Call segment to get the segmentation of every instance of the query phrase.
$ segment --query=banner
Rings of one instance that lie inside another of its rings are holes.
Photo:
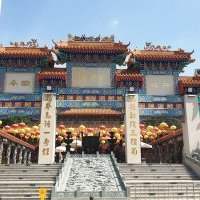
[[[138,95],[134,94],[130,94],[126,96],[125,101],[125,127],[126,151],[126,162],[129,164],[141,164],[141,154],[140,135],[139,120]]]
[[[39,153],[38,164],[53,164],[55,160],[55,147],[56,127],[56,95],[52,93],[44,93],[42,99],[41,118],[40,134],[39,149]]]

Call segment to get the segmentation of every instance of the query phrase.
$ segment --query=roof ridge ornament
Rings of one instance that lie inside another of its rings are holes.
[[[15,47],[23,47],[30,48],[30,47],[34,48],[38,48],[39,46],[38,41],[37,43],[37,39],[30,39],[30,41],[26,42],[22,41],[18,42],[10,42],[10,46]]]
[[[83,34],[80,36],[75,35],[73,36],[72,34],[68,34],[68,41],[75,41],[90,42],[114,42],[114,35],[112,35],[109,37],[110,36],[101,37],[101,35],[96,36],[98,37],[90,36],[88,37],[84,34]]]
[[[159,45],[153,45],[152,42],[146,42],[144,48],[144,50],[153,51],[168,51],[172,48],[171,47],[169,44],[168,46],[164,45],[163,46]]]

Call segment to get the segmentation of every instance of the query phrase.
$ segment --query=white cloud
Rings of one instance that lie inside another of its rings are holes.
[[[110,22],[111,27],[117,27],[119,24],[119,20],[117,19],[112,19]]]
[[[115,25],[115,26],[119,24],[119,20],[116,19],[112,21],[113,25]]]

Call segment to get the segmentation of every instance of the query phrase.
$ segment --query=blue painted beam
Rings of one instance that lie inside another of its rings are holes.
[[[180,117],[184,115],[184,110],[182,109],[139,109],[139,112],[140,116],[161,116],[176,117]]]
[[[12,115],[13,117],[13,115],[18,116],[33,116],[37,115],[40,116],[40,108],[26,107],[22,107],[24,108],[0,108],[0,116],[4,116],[8,117]]]
[[[76,100],[76,101],[71,100],[73,101],[65,100],[57,100],[57,108],[117,108],[115,109],[119,108],[123,108],[124,107],[124,103],[121,101],[116,101],[118,100],[112,101],[80,101]]]
[[[42,98],[41,94],[11,94],[1,93],[0,96],[0,101],[41,101]]]
[[[183,97],[181,96],[176,95],[168,96],[159,96],[143,95],[139,95],[139,102],[162,102],[177,103],[183,103],[184,101]]]
[[[125,89],[121,88],[58,88],[56,91],[57,94],[66,94],[71,95],[75,94],[80,95],[125,95]]]

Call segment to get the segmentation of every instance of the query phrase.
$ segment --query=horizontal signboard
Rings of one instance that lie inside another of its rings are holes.
[[[106,67],[73,67],[72,70],[72,87],[76,87],[83,88],[87,87],[92,88],[100,88],[104,87],[107,88],[111,87],[111,72],[110,68]]]
[[[174,76],[170,75],[146,75],[145,77],[146,93],[149,95],[174,95],[175,93],[175,89],[174,84],[175,86]]]
[[[35,82],[35,74],[33,73],[6,73],[5,75],[4,88],[4,92],[6,93],[23,94],[29,94],[34,92]]]

